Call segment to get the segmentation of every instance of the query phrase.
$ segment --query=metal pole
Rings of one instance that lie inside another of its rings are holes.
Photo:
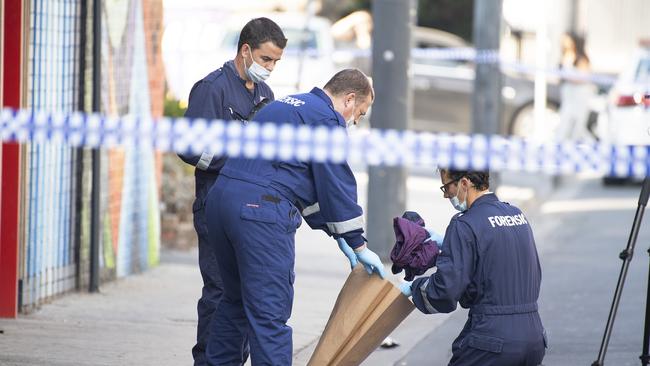
[[[536,5],[537,14],[536,45],[536,68],[534,84],[534,125],[532,133],[533,138],[543,142],[543,131],[548,128],[545,123],[547,103],[547,79],[546,75],[547,61],[547,38],[548,34],[547,17],[547,2],[543,0],[537,0]],[[554,136],[550,136],[552,139]]]
[[[495,134],[499,132],[499,124],[501,109],[501,98],[502,78],[499,62],[481,62],[489,60],[477,60],[473,99],[472,132],[483,134]],[[502,0],[474,0],[473,39],[476,49],[479,54],[483,51],[498,51],[500,46],[500,30],[502,10]]]
[[[307,43],[308,36],[311,32],[310,27],[310,23],[313,17],[314,13],[314,7],[313,0],[308,0],[305,10],[306,16],[305,21],[300,39],[300,43],[298,59],[298,64],[297,77],[295,87],[295,92],[298,93],[304,92],[301,90],[301,86],[304,64],[305,54]],[[317,55],[317,57],[329,57],[329,55]]]
[[[374,88],[376,93],[371,115],[371,124],[373,128],[403,130],[408,128],[412,100],[408,72],[411,48],[411,30],[416,14],[415,2],[411,0],[374,0],[372,7],[374,25],[373,30],[372,72]],[[395,241],[392,225],[392,218],[403,214],[406,203],[406,192],[405,185],[407,173],[404,167],[373,166],[368,169],[369,181],[368,185],[367,226],[369,245],[384,261],[388,260],[391,248]]]
[[[97,292],[99,288],[99,257],[100,235],[100,169],[100,161],[101,157],[99,148],[92,150],[92,183],[91,212],[90,275],[89,292]],[[101,0],[93,0],[93,53],[92,60],[93,64],[92,71],[92,111],[96,113],[100,111],[101,63]]]
[[[82,262],[81,251],[81,237],[82,217],[81,213],[83,205],[83,189],[85,182],[83,182],[83,148],[80,147],[75,149],[75,193],[76,199],[74,208],[75,212],[74,232],[75,234],[73,238],[74,242],[75,283],[75,288],[80,289],[82,285],[81,276],[81,266]],[[80,1],[79,40],[80,47],[79,52],[79,70],[77,103],[77,110],[85,112],[85,96],[86,90],[85,85],[86,57],[88,14],[88,10],[87,1]]]
[[[78,111],[86,111],[85,97],[86,89],[85,80],[86,62],[87,51],[86,53],[88,39],[87,38],[88,14],[88,6],[87,1],[80,1],[80,17],[78,33],[79,31],[79,42],[80,46],[79,55],[79,75],[78,84],[77,105]]]
[[[579,0],[570,0],[569,5],[569,28],[568,26],[569,31],[574,32],[578,32],[579,7],[580,9]]]

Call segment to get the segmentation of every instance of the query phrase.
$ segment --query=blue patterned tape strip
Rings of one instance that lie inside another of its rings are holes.
[[[275,160],[290,160],[344,162],[378,165],[417,167],[448,167],[477,170],[539,172],[550,174],[567,174],[590,172],[619,177],[645,177],[650,170],[649,146],[616,146],[594,142],[586,143],[563,142],[559,143],[540,143],[515,137],[474,135],[417,133],[412,131],[378,130],[358,130],[349,134],[342,128],[311,127],[269,123],[251,123],[244,125],[240,122],[208,121],[201,119],[158,119],[131,117],[113,118],[101,115],[76,113],[64,114],[31,113],[25,110],[2,109],[0,116],[0,137],[4,142],[35,143],[53,142],[74,146],[96,148],[111,148],[137,146],[148,147],[167,152],[192,152],[198,155],[207,150],[217,155]]]

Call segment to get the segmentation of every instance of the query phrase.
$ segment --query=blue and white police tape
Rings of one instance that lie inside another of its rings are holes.
[[[549,68],[539,68],[533,65],[528,65],[505,58],[500,55],[498,50],[479,50],[472,48],[433,48],[431,49],[413,49],[411,55],[414,59],[414,63],[419,60],[442,61],[469,61],[478,64],[490,64],[499,63],[502,71],[514,72],[531,76],[535,76],[539,72],[554,79],[567,80],[592,83],[605,86],[611,85],[615,82],[615,78],[609,75],[605,75],[572,69]]]
[[[272,160],[294,160],[339,163],[345,161],[355,164],[419,167],[448,167],[478,170],[540,172],[551,174],[570,174],[580,172],[594,172],[604,175],[623,177],[645,177],[650,171],[650,146],[618,146],[596,143],[540,143],[515,137],[418,133],[411,131],[379,130],[358,131],[349,134],[344,128],[309,127],[284,124],[251,122],[245,125],[238,121],[233,122],[162,118],[157,120],[149,118],[129,116],[118,118],[82,113],[62,114],[32,113],[26,110],[17,111],[5,109],[0,112],[0,139],[5,142],[34,143],[58,143],[76,147],[103,148],[127,148],[136,146],[168,152],[192,152],[198,155],[204,151],[232,157],[258,158]]]
[[[541,69],[533,66],[525,65],[520,63],[503,61],[501,64],[501,70],[519,73],[533,77],[539,72],[543,73],[546,76],[559,80],[566,80],[571,81],[591,83],[602,86],[609,86],[615,83],[616,79],[612,76],[577,70],[553,68],[549,68]]]
[[[471,61],[478,64],[493,63],[499,62],[500,58],[499,51],[494,49],[480,50],[470,47],[457,47],[453,48],[413,48],[411,51],[411,58],[427,60],[450,60]],[[370,58],[373,52],[369,49],[359,49],[353,48],[351,49],[339,49],[335,51],[336,58]],[[284,55],[297,56],[303,55],[310,57],[332,57],[332,54],[322,52],[312,47],[313,48],[306,48],[302,50],[298,48],[284,51]]]
[[[470,47],[460,47],[456,48],[414,48],[410,51],[416,76],[420,73],[428,74],[426,66],[436,66],[436,61],[456,61],[471,62],[475,64],[499,64],[500,69],[505,72],[512,72],[527,75],[533,78],[538,72],[554,79],[586,82],[604,86],[612,85],[615,81],[614,76],[576,70],[553,68],[539,68],[533,65],[527,65],[504,57],[495,49],[478,50]],[[341,59],[354,58],[371,58],[371,50],[352,49],[346,50],[335,50],[336,57]],[[332,54],[324,54],[313,48],[307,48],[303,50],[295,49],[285,51],[285,54],[296,55],[303,55],[307,57],[332,57]],[[461,65],[452,65],[456,67]]]
[[[501,57],[498,50],[492,49],[479,50],[471,47],[459,47],[457,48],[415,48],[411,50],[411,57],[416,60],[420,59],[425,60],[430,60],[451,61],[455,60],[460,61],[470,61],[477,64],[489,64],[496,63],[501,61]]]

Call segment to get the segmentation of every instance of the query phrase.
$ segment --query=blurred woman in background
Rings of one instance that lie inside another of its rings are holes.
[[[585,77],[591,68],[589,58],[586,53],[585,48],[585,38],[572,32],[563,34],[561,43],[562,47],[560,67],[562,71],[562,79],[560,93],[561,98],[560,115],[560,125],[557,131],[557,136],[559,140],[586,140],[593,139],[593,136],[588,129],[589,101],[594,92],[594,87]]]

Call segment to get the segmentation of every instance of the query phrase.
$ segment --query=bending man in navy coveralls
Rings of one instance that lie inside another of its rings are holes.
[[[299,161],[272,161],[229,158],[205,201],[210,243],[214,245],[224,284],[224,294],[213,319],[210,337],[206,354],[211,365],[240,365],[244,363],[240,350],[248,337],[252,365],[292,365],[292,330],[287,324],[292,309],[293,295],[295,247],[295,232],[303,216],[312,229],[320,229],[342,241],[345,246],[341,248],[351,262],[359,260],[370,273],[377,272],[383,277],[384,273],[383,265],[377,255],[368,249],[363,236],[363,212],[357,201],[356,181],[347,163],[315,163]],[[284,97],[267,105],[254,118],[259,121],[339,128],[346,128],[346,124],[355,123],[365,114],[375,96],[367,77],[360,70],[348,69],[335,74],[323,89],[315,88],[308,93]]]
[[[267,18],[258,18],[250,21],[244,26],[240,34],[237,53],[234,60],[231,60],[196,83],[191,90],[186,117],[212,119],[235,120],[247,120],[256,107],[274,99],[273,92],[264,82],[281,56],[287,41],[278,25]],[[225,157],[214,156],[208,153],[196,156],[189,154],[179,155],[185,162],[195,167],[196,198],[193,205],[194,225],[198,237],[199,247],[199,266],[203,281],[202,295],[198,302],[197,309],[198,314],[197,343],[192,349],[195,365],[206,365],[205,350],[209,332],[209,325],[216,307],[222,296],[223,290],[222,280],[213,248],[206,239],[208,235],[204,209],[205,197],[216,179],[225,162]],[[247,357],[247,349],[243,349],[243,358]]]
[[[412,295],[417,308],[425,314],[453,312],[459,303],[464,308],[469,308],[468,320],[452,346],[453,355],[449,364],[454,366],[467,365],[495,366],[524,365],[540,365],[545,354],[546,343],[545,334],[538,311],[537,301],[540,289],[541,269],[532,231],[527,219],[519,209],[499,200],[493,193],[489,192],[489,172],[441,170],[442,191],[456,209],[462,211],[452,218],[444,237],[441,254],[437,258],[437,271],[429,277],[418,278],[402,285],[402,292],[408,296]]]

